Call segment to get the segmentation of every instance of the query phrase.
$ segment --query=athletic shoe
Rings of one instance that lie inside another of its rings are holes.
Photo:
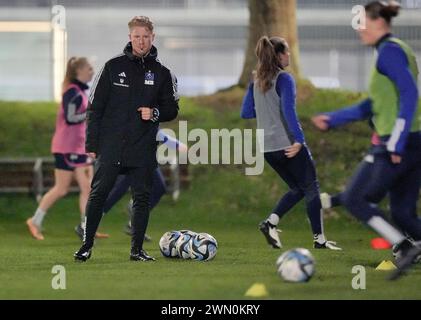
[[[327,249],[339,251],[343,249],[337,246],[336,247],[336,242],[332,241],[326,241],[323,243],[322,244],[316,241],[314,241],[313,247],[316,249]]]
[[[259,226],[260,231],[262,232],[266,239],[269,245],[273,246],[272,247],[277,249],[282,248],[282,246],[278,233],[282,232],[278,228],[277,230],[275,225],[271,224],[269,221],[265,220],[260,223]]]
[[[26,221],[26,223],[28,227],[29,231],[33,237],[37,240],[44,240],[44,237],[41,232],[40,227],[33,223],[32,218],[28,218]]]
[[[74,230],[81,240],[83,242],[84,230],[80,224],[74,228]],[[96,232],[95,237],[96,238],[109,238],[109,234],[107,234]]]
[[[406,273],[414,264],[414,262],[418,259],[421,254],[421,243],[418,242],[408,245],[409,240],[405,239],[400,245],[400,257],[396,261],[397,269],[392,272],[388,278],[390,280],[396,280]]]
[[[84,262],[88,260],[91,256],[92,252],[92,250],[90,247],[86,247],[84,244],[78,251],[74,253],[74,258],[76,262]]]
[[[414,246],[414,240],[410,238],[407,238],[407,239],[398,244],[393,245],[392,250],[392,254],[396,261],[402,258],[402,254],[407,251]],[[421,262],[421,255],[417,257],[416,257],[413,262],[414,264],[419,263]]]
[[[332,207],[331,200],[331,196],[327,193],[321,193],[320,196],[320,198],[322,209],[330,209]]]
[[[155,261],[156,259],[151,256],[148,255],[147,252],[142,249],[133,249],[131,250],[130,259],[132,261]]]

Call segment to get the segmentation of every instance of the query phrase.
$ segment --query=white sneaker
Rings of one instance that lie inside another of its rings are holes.
[[[327,249],[339,251],[343,250],[335,244],[337,243],[333,241],[325,241],[324,243],[320,243],[316,241],[314,241],[314,248],[317,249]]]
[[[320,196],[320,198],[322,209],[328,209],[332,208],[331,197],[328,193],[321,193]]]
[[[262,221],[259,225],[260,230],[266,238],[267,242],[274,248],[282,248],[282,246],[278,233],[282,232],[280,231],[282,230],[277,229],[275,225],[272,225],[269,221],[265,220],[266,221]]]

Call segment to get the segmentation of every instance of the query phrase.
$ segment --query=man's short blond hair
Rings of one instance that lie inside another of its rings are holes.
[[[135,16],[130,20],[128,24],[129,30],[131,30],[135,27],[146,27],[149,31],[153,32],[154,27],[153,22],[148,18],[150,17],[142,16]]]

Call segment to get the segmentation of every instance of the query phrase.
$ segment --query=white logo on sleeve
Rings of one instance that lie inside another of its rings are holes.
[[[118,76],[122,77],[126,77],[126,76],[125,72],[120,72],[122,73],[118,74]]]

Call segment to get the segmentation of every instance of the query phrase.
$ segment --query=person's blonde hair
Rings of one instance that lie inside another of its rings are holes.
[[[259,89],[264,93],[269,90],[272,86],[272,81],[276,74],[282,69],[279,58],[278,53],[285,53],[287,46],[287,42],[283,38],[277,37],[273,37],[269,38],[266,36],[264,36],[259,39],[255,51],[257,58],[257,69],[255,75],[257,84]]]
[[[150,17],[142,16],[136,16],[132,18],[128,23],[129,30],[132,30],[132,28],[137,27],[146,27],[149,31],[153,32],[154,26],[153,22],[148,18]]]
[[[67,64],[65,76],[62,86],[62,91],[64,92],[68,86],[69,86],[72,81],[76,80],[77,76],[77,70],[90,63],[86,57],[72,57],[68,60]]]

